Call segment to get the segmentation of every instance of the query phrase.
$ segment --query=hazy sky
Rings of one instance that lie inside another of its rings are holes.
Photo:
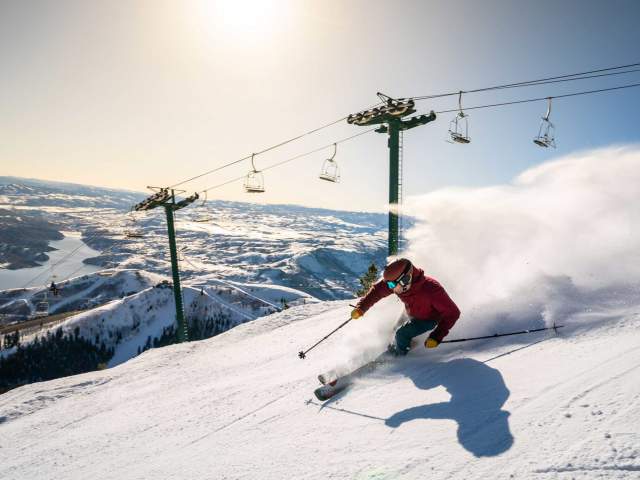
[[[0,174],[142,190],[148,185],[169,185],[245,156],[377,103],[376,91],[404,97],[468,89],[640,62],[640,1],[413,1],[199,0],[57,1],[0,0]],[[436,122],[405,133],[405,195],[421,194],[446,186],[490,185],[508,182],[527,168],[566,153],[614,143],[639,142],[640,88],[556,101],[551,120],[557,125],[557,150],[544,150],[531,143],[546,107],[543,102],[470,112],[471,145],[445,143],[451,113],[441,115]],[[370,133],[339,146],[336,158],[341,168],[342,183],[336,185],[316,179],[330,149],[265,172],[267,194],[249,196],[238,182],[210,191],[210,198],[300,204],[352,210],[384,210],[388,196],[388,154],[385,135]],[[640,73],[618,77],[465,96],[467,106],[640,82]],[[342,123],[256,158],[259,169],[364,130]],[[189,191],[212,187],[247,173],[250,165],[246,162],[187,184]],[[457,98],[449,97],[434,102],[419,102],[419,113],[456,107]]]

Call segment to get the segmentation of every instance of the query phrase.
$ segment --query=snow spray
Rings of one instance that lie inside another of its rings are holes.
[[[640,301],[635,293],[640,283],[640,151],[637,147],[613,147],[573,155],[539,165],[524,172],[510,184],[483,188],[449,188],[407,199],[404,211],[415,218],[415,226],[407,232],[408,247],[402,254],[440,281],[461,309],[462,315],[455,329],[457,335],[489,334],[516,328],[532,328],[597,318],[597,311],[610,314],[616,309],[635,308]]]

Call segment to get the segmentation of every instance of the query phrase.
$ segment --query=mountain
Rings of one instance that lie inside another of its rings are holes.
[[[212,279],[225,279],[243,283],[280,285],[299,290],[319,299],[349,299],[359,286],[358,279],[374,261],[380,268],[386,257],[387,214],[339,211],[301,207],[293,205],[261,205],[236,202],[210,201],[195,204],[176,212],[177,242],[181,258],[181,272],[186,283],[202,283]],[[165,214],[161,209],[127,215],[126,210],[144,197],[134,193],[74,185],[0,177],[0,208],[5,209],[0,219],[3,226],[15,225],[18,217],[44,222],[58,235],[64,231],[80,231],[84,242],[102,254],[84,261],[98,267],[135,269],[165,275],[171,272]],[[47,238],[45,230],[23,228],[10,248],[19,258],[12,260],[19,266],[45,260],[46,242],[31,254],[20,248],[21,242],[27,242],[25,236]],[[8,247],[0,245],[0,262],[3,249]]]
[[[47,244],[51,240],[60,240],[65,237],[61,232],[65,230],[76,230],[85,231],[93,223],[89,217],[99,210],[109,212],[123,212],[129,209],[132,204],[143,198],[145,194],[65,183],[10,177],[0,177],[0,268],[14,269],[37,267],[49,259],[47,253],[54,249]]]
[[[87,310],[114,300],[137,293],[160,283],[165,277],[151,273],[125,269],[121,270],[105,270],[93,274],[77,277],[57,283],[58,292],[54,295],[50,290],[50,286],[23,288],[0,291],[0,314],[10,317],[32,317],[36,312],[36,307],[38,303],[46,301],[48,305],[48,314],[52,315],[83,310]]]
[[[46,253],[54,249],[48,245],[50,240],[61,240],[65,236],[57,229],[58,225],[47,219],[39,212],[9,210],[0,208],[0,267],[12,270],[37,266],[49,259]]]
[[[18,289],[0,292],[0,311],[6,319],[17,318],[21,315],[37,316],[16,333],[12,324],[5,326],[7,333],[0,340],[0,392],[35,381],[48,380],[120,364],[151,348],[174,343],[176,332],[176,317],[173,288],[170,282],[158,275],[129,270],[106,270],[58,283],[55,295],[47,288]],[[211,337],[240,324],[296,305],[317,302],[315,298],[286,287],[246,285],[228,281],[210,281],[206,285],[182,287],[183,308],[191,341]],[[37,317],[45,304],[44,317]]]
[[[144,193],[75,184],[69,183],[12,177],[0,176],[0,204],[7,204],[15,207],[22,206],[81,208],[113,208],[127,211],[133,203],[134,204],[146,197]]]

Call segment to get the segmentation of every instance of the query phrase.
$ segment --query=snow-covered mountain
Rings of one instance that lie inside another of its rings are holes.
[[[110,301],[134,294],[158,284],[167,278],[156,274],[132,270],[120,269],[122,270],[106,270],[96,273],[73,278],[56,283],[58,290],[55,295],[50,291],[50,285],[44,285],[40,287],[22,288],[0,291],[0,314],[13,318],[19,317],[23,320],[35,316],[37,304],[46,301],[48,305],[48,314],[52,315],[81,310],[87,310]]]
[[[62,208],[97,208],[104,209],[111,208],[123,210],[128,210],[132,204],[137,202],[144,198],[144,193],[126,191],[60,182],[38,180],[13,177],[0,176],[0,204],[6,204],[18,207],[30,206]]]
[[[0,312],[9,319],[40,311],[40,306],[47,303],[49,316],[37,318],[19,332],[0,335],[0,392],[17,386],[120,364],[148,349],[174,343],[176,334],[176,320],[174,295],[171,283],[159,275],[133,270],[105,270],[56,284],[56,295],[47,288],[16,289],[3,292],[0,298]],[[212,337],[242,323],[300,304],[318,302],[315,298],[287,287],[246,285],[230,281],[213,280],[204,285],[183,286],[182,293],[185,318],[189,328],[190,339],[195,340]],[[68,364],[65,368],[52,367],[61,363]],[[66,358],[74,350],[74,358]]]
[[[47,252],[53,249],[48,243],[52,240],[61,240],[64,235],[56,228],[57,224],[48,219],[39,212],[27,211],[19,211],[0,208],[0,269],[14,269],[34,267],[48,260]]]
[[[212,201],[205,204],[194,204],[176,213],[177,242],[180,250],[182,275],[185,282],[201,283],[213,279],[225,279],[239,282],[280,285],[303,291],[320,299],[348,299],[359,286],[358,279],[372,263],[385,264],[387,216],[383,214],[315,209],[289,205],[261,205],[234,202]],[[144,213],[126,214],[123,207],[129,208],[141,199],[131,193],[64,184],[64,194],[53,194],[63,187],[35,181],[19,183],[13,178],[3,186],[0,178],[0,207],[15,216],[29,212],[42,216],[57,225],[59,230],[80,231],[85,242],[102,254],[85,262],[105,268],[128,268],[168,275],[170,268],[165,213],[159,209]],[[144,234],[140,236],[126,236],[132,232]]]

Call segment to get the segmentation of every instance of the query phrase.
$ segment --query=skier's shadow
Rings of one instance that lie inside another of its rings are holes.
[[[386,419],[385,424],[393,429],[409,421],[420,419],[446,419],[455,420],[458,425],[457,435],[460,444],[468,451],[477,457],[497,456],[511,448],[514,440],[509,428],[508,419],[510,413],[501,409],[510,394],[499,371],[490,367],[483,363],[472,359],[458,359],[443,363],[429,364],[427,368],[408,368],[405,372],[418,388],[426,390],[442,385],[451,396],[450,401],[413,407],[398,412]]]

